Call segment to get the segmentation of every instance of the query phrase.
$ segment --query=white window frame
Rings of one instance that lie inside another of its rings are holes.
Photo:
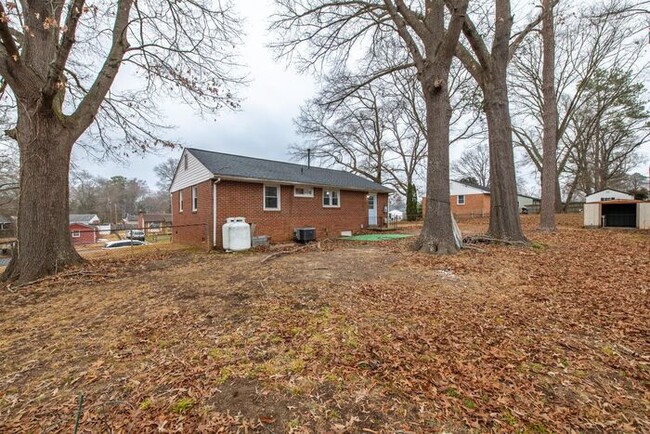
[[[281,187],[280,185],[272,184],[263,184],[262,198],[263,202],[262,204],[263,206],[263,210],[266,211],[281,211]],[[277,208],[270,208],[266,206],[266,189],[267,187],[271,187],[276,188],[277,194]]]
[[[325,208],[340,208],[341,206],[341,197],[340,190],[330,189],[323,189],[322,194],[322,206]],[[335,193],[336,193],[337,199],[337,205],[331,205],[331,202],[332,196],[330,193],[330,203],[329,205],[325,204],[325,200],[326,192]]]
[[[457,205],[461,206],[465,205],[466,201],[465,199],[465,195],[457,195]],[[461,200],[462,197],[462,202]]]
[[[72,231],[71,237],[74,238],[80,238],[81,236],[81,231],[77,230],[76,231]]]
[[[179,212],[182,213],[184,209],[184,205],[183,190],[180,190],[179,193]]]
[[[294,186],[294,197],[314,198],[314,187],[306,186]],[[297,193],[297,189],[310,190],[310,193],[305,194],[301,194]]]
[[[192,212],[197,212],[198,210],[198,186],[193,186],[191,187],[192,205]]]
[[[183,158],[183,160],[184,170],[187,171],[189,167],[188,155],[186,153]]]

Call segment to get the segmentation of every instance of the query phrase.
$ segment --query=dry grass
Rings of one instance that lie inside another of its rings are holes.
[[[85,395],[81,432],[363,432],[463,432],[508,431],[539,433],[559,431],[650,431],[650,334],[649,283],[650,233],[634,231],[582,230],[576,216],[561,216],[559,233],[535,233],[535,216],[525,216],[524,225],[533,242],[533,247],[481,247],[487,252],[467,251],[452,257],[434,257],[408,251],[408,240],[379,243],[332,243],[260,264],[266,253],[230,255],[167,249],[94,259],[89,267],[100,278],[60,278],[12,293],[3,290],[0,299],[0,432],[72,432],[79,394]],[[487,219],[460,222],[467,233],[484,231]]]

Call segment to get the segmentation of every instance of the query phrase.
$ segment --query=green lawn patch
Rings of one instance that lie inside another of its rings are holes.
[[[383,233],[378,233],[376,234],[369,234],[357,235],[349,237],[341,237],[340,239],[346,240],[357,241],[369,241],[373,242],[400,239],[415,236],[410,234]]]

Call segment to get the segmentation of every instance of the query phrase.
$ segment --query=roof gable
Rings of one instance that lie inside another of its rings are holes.
[[[176,169],[173,180],[170,187],[170,192],[174,192],[200,183],[210,179],[214,176],[213,173],[186,148],[182,154]]]
[[[70,214],[69,217],[69,222],[72,223],[78,223],[87,224],[92,222],[93,221],[100,222],[100,221],[99,217],[95,214]]]
[[[246,181],[273,182],[297,185],[308,185],[343,189],[392,193],[391,189],[362,177],[345,171],[256,158],[222,153],[203,150],[188,148],[184,151],[196,158],[202,165],[209,170],[212,176],[217,176],[221,178]]]
[[[490,190],[486,188],[476,185],[461,182],[454,180],[450,180],[450,195],[454,196],[457,195],[486,194],[490,194]]]

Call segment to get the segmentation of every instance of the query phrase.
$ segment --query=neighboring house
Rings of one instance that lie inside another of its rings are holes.
[[[100,218],[95,214],[69,214],[69,222],[70,224],[74,223],[78,223],[88,225],[97,225],[101,223]]]
[[[603,202],[613,200],[635,200],[633,195],[616,189],[606,188],[606,189],[598,191],[592,194],[586,196],[585,203]]]
[[[397,210],[392,210],[388,212],[389,216],[392,220],[399,221],[403,220],[403,215],[405,214],[401,211]]]
[[[82,223],[75,222],[70,224],[69,228],[70,232],[72,241],[74,245],[92,244],[97,242],[97,230],[96,226],[91,225]]]
[[[478,217],[489,216],[490,212],[491,200],[489,188],[453,180],[450,180],[450,200],[451,210],[455,217]],[[519,210],[529,205],[540,204],[540,199],[524,195],[518,195]],[[426,209],[426,196],[422,201],[423,215]]]
[[[485,216],[490,214],[490,189],[476,185],[450,180],[450,201],[452,213],[457,217],[462,216]]]
[[[139,223],[139,219],[138,215],[131,214],[127,214],[125,218],[122,221],[126,228],[133,229],[138,227]]]
[[[272,243],[292,240],[296,228],[315,227],[317,238],[338,237],[342,231],[357,231],[370,227],[381,227],[386,223],[389,188],[348,172],[343,171],[187,148],[182,155],[170,189],[172,197],[173,241],[188,244],[206,243],[215,248],[222,248],[222,226],[228,217],[243,217],[255,227],[254,235],[270,235]]]
[[[518,194],[517,198],[518,200],[518,205],[521,213],[525,209],[527,213],[533,209],[537,212],[541,203],[541,199],[525,195]]]
[[[138,212],[138,228],[144,229],[146,234],[148,231],[155,232],[159,232],[163,229],[172,226],[172,213],[150,213]]]

